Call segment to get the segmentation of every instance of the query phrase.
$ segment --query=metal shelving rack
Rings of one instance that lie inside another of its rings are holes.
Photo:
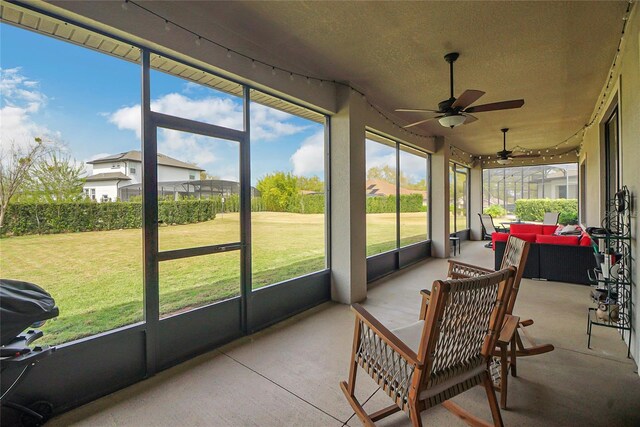
[[[607,214],[602,223],[602,232],[589,234],[600,252],[595,255],[599,262],[603,261],[600,268],[596,268],[591,276],[592,282],[595,286],[591,294],[598,306],[589,308],[587,321],[588,349],[590,346],[593,326],[600,326],[617,329],[624,340],[627,332],[629,340],[627,357],[630,356],[631,329],[633,320],[631,311],[632,303],[632,271],[630,193],[625,185],[607,204]]]

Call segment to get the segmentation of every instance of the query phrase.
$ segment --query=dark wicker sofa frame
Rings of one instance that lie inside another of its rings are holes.
[[[528,257],[523,274],[524,278],[534,278],[587,285],[590,284],[588,272],[597,266],[592,247],[588,246],[577,246],[531,243]],[[505,241],[497,241],[495,245],[495,269],[499,268],[502,260],[506,245]]]

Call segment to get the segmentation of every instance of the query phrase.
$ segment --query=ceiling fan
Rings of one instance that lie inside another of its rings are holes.
[[[407,128],[421,124],[431,120],[437,119],[442,126],[452,128],[459,125],[473,122],[478,119],[469,113],[476,113],[490,111],[520,108],[524,103],[523,99],[504,101],[474,106],[469,106],[486,93],[478,90],[465,90],[457,100],[454,96],[454,82],[453,65],[459,56],[459,52],[452,52],[445,55],[444,58],[450,65],[450,98],[439,103],[437,110],[429,109],[396,109],[397,112],[408,112],[427,113],[438,114],[435,116],[409,124],[403,127]]]
[[[530,154],[524,153],[512,155],[513,151],[506,150],[506,134],[509,129],[507,128],[500,129],[503,133],[503,150],[496,153],[498,157],[497,162],[502,165],[507,165],[511,163],[514,158],[533,158],[540,156],[537,154]]]

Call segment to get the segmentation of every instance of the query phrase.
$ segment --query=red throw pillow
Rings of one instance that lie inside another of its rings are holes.
[[[507,233],[496,232],[492,233],[492,247],[495,252],[496,245],[494,244],[498,241],[505,241],[505,243],[508,239],[509,235],[508,233]]]
[[[577,246],[579,243],[579,236],[558,236],[550,235],[552,236],[542,235],[538,235],[535,243],[546,244],[564,245]]]
[[[518,233],[511,233],[512,236],[516,237],[528,242],[535,243],[536,241],[536,236],[538,236],[534,233],[524,233],[520,232]]]
[[[543,226],[540,224],[511,224],[510,229],[511,234],[520,233],[524,233],[543,234]]]
[[[542,232],[541,234],[546,235],[550,235],[557,234],[555,233],[558,228],[559,227],[555,225],[542,225]],[[559,228],[560,230],[562,227]]]

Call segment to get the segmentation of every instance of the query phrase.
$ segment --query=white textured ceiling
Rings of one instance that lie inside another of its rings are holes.
[[[627,1],[585,2],[315,2],[183,2],[143,2],[145,6],[227,46],[264,62],[321,78],[350,82],[352,86],[366,93],[370,101],[390,112],[397,108],[436,108],[439,101],[449,98],[448,66],[442,58],[445,53],[457,50],[461,55],[456,64],[455,96],[467,89],[484,90],[486,94],[478,103],[524,98],[526,104],[519,110],[478,113],[479,121],[450,130],[432,122],[417,128],[420,133],[446,136],[455,145],[476,154],[489,154],[499,150],[502,142],[500,128],[509,126],[509,145],[519,145],[534,149],[550,146],[570,136],[588,121],[615,55]],[[418,120],[420,115],[392,113],[400,124]]]

